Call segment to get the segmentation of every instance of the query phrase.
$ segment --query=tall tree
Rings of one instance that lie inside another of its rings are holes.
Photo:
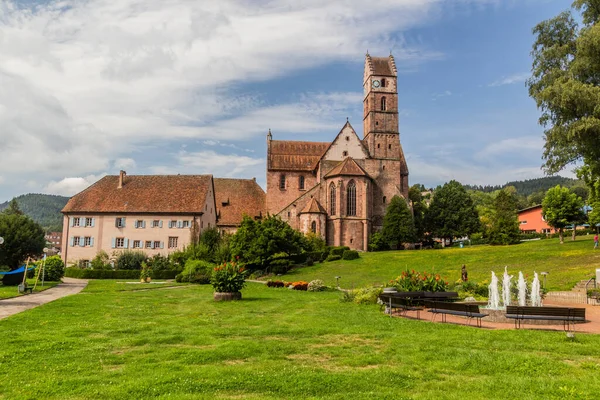
[[[539,23],[533,30],[536,37],[532,52],[533,60],[532,75],[528,82],[530,96],[535,100],[542,114],[538,122],[545,128],[545,147],[544,152],[545,168],[548,173],[556,173],[569,164],[580,161],[589,169],[588,176],[593,178],[592,186],[600,181],[600,108],[598,104],[600,99],[600,25],[600,0],[575,0],[572,7],[582,13],[582,26],[578,24],[570,11],[566,11],[551,19]]]
[[[29,257],[34,257],[40,255],[43,251],[46,242],[42,227],[30,218],[22,214],[15,203],[11,202],[11,204],[7,209],[0,213],[0,236],[4,238],[4,242],[0,247],[0,266],[7,266],[12,270],[16,269],[23,262]]]
[[[426,230],[425,227],[425,212],[427,207],[422,195],[422,191],[421,189],[425,186],[416,184],[412,186],[409,190],[409,199],[412,205],[414,226],[415,228],[415,239],[418,241],[423,241]]]
[[[440,187],[435,190],[432,201],[426,213],[426,224],[430,232],[435,236],[452,241],[454,237],[460,237],[472,234],[478,231],[480,227],[479,217],[471,198],[463,186],[458,182],[453,180]]]
[[[497,193],[493,203],[492,225],[489,234],[489,240],[490,244],[505,245],[518,243],[520,238],[520,225],[517,214],[517,200],[513,194],[506,190],[502,190]]]
[[[413,242],[415,239],[415,228],[412,214],[405,200],[395,195],[391,200],[387,208],[383,223],[382,232],[383,239],[393,248],[402,248],[402,243]]]
[[[559,232],[560,244],[564,243],[563,233],[564,229],[567,225],[572,224],[581,218],[583,202],[577,195],[573,193],[567,188],[557,186],[548,190],[542,204],[542,214],[548,225],[558,230]]]

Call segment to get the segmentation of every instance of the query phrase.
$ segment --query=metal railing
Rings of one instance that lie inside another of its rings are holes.
[[[586,283],[585,287],[586,303],[587,304],[589,304],[588,287],[591,281],[594,281],[594,288],[596,288],[596,281],[595,277],[591,277]]]

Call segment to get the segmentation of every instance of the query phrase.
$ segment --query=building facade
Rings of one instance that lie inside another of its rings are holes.
[[[541,204],[518,211],[518,217],[520,224],[520,230],[524,233],[546,233],[548,234],[554,232],[554,229],[549,226],[544,219],[542,213],[542,208]]]
[[[367,250],[368,242],[371,234],[381,229],[387,205],[393,196],[408,198],[408,169],[400,140],[398,114],[397,70],[393,57],[371,57],[368,53],[365,59],[363,82],[363,135],[361,139],[348,120],[332,142],[279,141],[274,139],[270,130],[267,136],[267,184],[266,206],[267,212],[278,215],[296,229],[305,233],[312,232],[322,237],[329,245],[344,246],[359,250]]]

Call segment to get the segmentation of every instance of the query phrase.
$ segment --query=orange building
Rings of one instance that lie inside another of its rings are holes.
[[[542,215],[542,205],[539,205],[531,207],[518,211],[518,218],[520,222],[520,228],[523,233],[552,233],[553,229],[547,224]]]

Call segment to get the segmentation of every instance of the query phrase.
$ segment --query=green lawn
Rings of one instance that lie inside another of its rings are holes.
[[[547,279],[547,287],[552,290],[570,290],[578,281],[595,276],[595,268],[600,268],[600,250],[593,250],[593,236],[581,236],[574,242],[567,237],[564,244],[560,245],[557,239],[551,239],[527,242],[511,246],[474,246],[461,249],[456,247],[439,250],[396,251],[372,253],[361,253],[361,258],[357,260],[319,263],[313,266],[294,270],[280,278],[289,281],[321,279],[330,285],[335,284],[335,276],[341,276],[340,285],[345,288],[358,287],[375,284],[380,285],[396,277],[405,269],[412,269],[422,271],[435,271],[451,282],[459,279],[462,265],[466,263],[470,280],[481,282],[490,280],[492,269],[498,275],[502,274],[506,265],[509,269],[509,273],[517,277],[519,271],[529,275],[529,281],[533,280],[533,272],[549,272]]]
[[[574,342],[568,341],[563,332],[527,331],[496,331],[387,317],[377,307],[341,303],[337,292],[312,293],[268,288],[260,284],[249,284],[242,302],[214,303],[211,286],[185,286],[181,288],[141,290],[112,281],[92,281],[83,292],[0,321],[0,399],[38,398],[49,399],[137,399],[141,398],[174,399],[307,399],[515,399],[596,399],[600,390],[600,336],[579,334]]]
[[[0,299],[10,298],[20,296],[24,295],[19,293],[18,294],[18,290],[17,286],[5,286],[0,283]],[[39,281],[34,291],[36,293],[50,288],[55,286],[61,282],[47,282],[49,281],[44,282],[44,286],[41,285],[41,281]],[[33,279],[27,279],[28,286],[33,288],[35,281],[34,277]]]

